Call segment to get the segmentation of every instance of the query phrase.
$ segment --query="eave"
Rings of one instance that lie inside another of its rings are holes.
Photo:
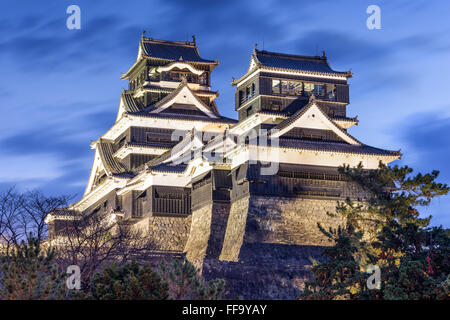
[[[119,149],[114,153],[114,157],[115,157],[122,160],[126,157],[131,154],[157,155],[160,155],[170,150],[170,148],[160,147],[156,146],[152,146],[141,144],[126,143]]]
[[[342,80],[347,80],[352,77],[352,73],[350,71],[341,74],[337,73],[329,73],[317,72],[301,70],[284,68],[280,68],[268,67],[257,64],[256,68],[248,71],[244,75],[237,79],[233,79],[231,83],[233,87],[234,86],[239,86],[243,82],[260,72],[270,72],[288,74],[319,78],[335,79]]]

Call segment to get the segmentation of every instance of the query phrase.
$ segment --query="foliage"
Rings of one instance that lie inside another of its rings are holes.
[[[90,298],[104,300],[161,300],[165,299],[186,300],[212,300],[219,299],[224,290],[224,280],[218,279],[207,282],[198,274],[198,270],[188,261],[182,261],[178,259],[172,259],[161,262],[157,269],[153,269],[148,263],[142,266],[135,262],[129,262],[119,267],[116,263],[111,264],[98,273],[93,276],[90,291]]]
[[[190,263],[176,260],[164,263],[155,271],[148,265],[140,265],[136,262],[126,262],[132,260],[141,263],[147,261],[154,245],[151,239],[105,210],[97,210],[93,212],[81,213],[72,219],[60,220],[56,229],[57,237],[47,239],[47,225],[44,220],[48,213],[62,207],[66,207],[70,196],[46,197],[39,191],[19,193],[12,188],[0,194],[0,249],[2,266],[0,270],[1,299],[149,299],[219,299],[224,290],[224,281],[220,279],[207,282],[198,273],[197,269]],[[71,265],[79,266],[81,275],[81,290],[71,290],[66,294],[64,279],[66,275],[58,270],[64,270]],[[41,250],[43,245],[56,247],[58,250],[50,249],[45,252]]]
[[[82,278],[81,284],[83,291],[87,289],[92,277],[105,263],[113,261],[122,264],[131,260],[143,261],[147,259],[149,253],[154,247],[152,241],[138,230],[134,230],[128,225],[111,219],[111,213],[100,211],[94,213],[80,214],[79,219],[73,220],[67,220],[65,225],[59,233],[58,257],[58,262],[63,266],[76,265],[80,267]]]
[[[180,300],[216,300],[221,298],[225,288],[225,281],[222,279],[215,279],[210,281],[206,281],[200,276],[196,267],[187,260],[183,261],[176,259],[162,262],[159,267],[161,276],[168,282],[169,288],[169,295],[171,299]]]
[[[57,208],[66,206],[71,197],[67,196],[48,197],[43,195],[40,191],[30,191],[22,193],[16,192],[14,187],[0,193],[0,243],[7,251],[11,248],[16,247],[23,241],[27,241],[33,239],[41,242],[47,237],[47,225],[44,220],[48,213]]]
[[[100,300],[163,300],[168,298],[168,286],[154,270],[148,264],[141,266],[136,262],[129,262],[119,266],[115,263],[112,264],[93,276],[91,286],[91,292],[92,298]]]
[[[450,299],[449,281],[450,265],[450,238],[441,227],[423,228],[407,222],[404,226],[393,220],[389,225],[385,226],[379,236],[379,240],[373,244],[382,251],[376,262],[381,268],[383,285],[381,293],[384,299],[400,299],[404,300],[419,299]],[[393,253],[401,253],[397,259]]]
[[[343,167],[339,170],[363,188],[369,196],[361,202],[365,205],[355,204],[348,198],[346,202],[338,204],[336,214],[346,218],[345,226],[326,231],[319,223],[319,230],[333,242],[334,246],[325,249],[323,253],[325,262],[314,265],[312,269],[314,279],[306,283],[304,291],[300,298],[307,299],[449,299],[449,250],[450,238],[446,229],[428,227],[431,217],[424,218],[420,217],[418,208],[428,206],[433,198],[447,194],[450,189],[447,185],[435,182],[440,172],[434,171],[430,174],[417,174],[411,177],[413,170],[408,167],[388,167],[381,164],[378,170],[364,170],[361,165],[356,168]],[[377,290],[368,290],[366,283],[368,276],[365,271],[369,264],[380,266],[381,275],[381,288]]]
[[[63,299],[66,295],[65,275],[60,271],[58,266],[54,261],[55,255],[55,251],[51,249],[45,251],[41,249],[39,240],[29,237],[28,243],[23,242],[8,253],[0,257],[0,300],[33,300],[40,299],[44,300],[51,299]]]

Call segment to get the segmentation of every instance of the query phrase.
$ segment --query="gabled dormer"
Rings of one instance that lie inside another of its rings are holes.
[[[357,139],[350,135],[341,127],[327,115],[321,107],[319,101],[315,99],[315,95],[311,96],[307,105],[303,108],[271,129],[270,134],[271,138],[290,139],[308,141],[342,143],[358,146],[362,145]]]

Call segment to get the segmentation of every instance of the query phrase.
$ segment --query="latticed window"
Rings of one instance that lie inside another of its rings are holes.
[[[251,91],[250,87],[247,87],[246,90],[246,98],[248,101],[251,97]]]
[[[244,101],[244,96],[243,91],[240,90],[239,93],[239,105],[241,105]]]
[[[288,93],[289,83],[288,81],[282,80],[281,83],[281,93],[283,94]]]
[[[306,95],[310,95],[311,93],[312,91],[313,93],[314,88],[314,84],[312,83],[304,83],[304,91]]]
[[[183,194],[181,193],[175,193],[159,192],[155,192],[155,198],[168,199],[179,199],[177,200],[183,199]]]
[[[278,172],[278,176],[289,178],[304,179],[318,180],[339,181],[347,181],[350,179],[346,176],[341,174],[326,173],[314,172],[301,172],[291,171],[281,170]]]
[[[272,82],[272,93],[276,94],[280,94],[281,92],[280,83],[282,82],[279,80],[273,79]]]
[[[199,83],[203,85],[208,85],[208,75],[205,71],[203,74],[199,76]]]
[[[146,132],[146,141],[149,142],[164,142],[168,143],[173,141],[170,132],[156,132],[152,131],[150,132]]]
[[[335,100],[336,98],[336,89],[335,85],[328,85],[330,84],[326,85],[326,97],[331,100]]]
[[[325,86],[321,84],[314,84],[314,94],[317,96],[324,96],[325,94]]]

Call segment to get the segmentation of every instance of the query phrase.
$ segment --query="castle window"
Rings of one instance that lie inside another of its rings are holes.
[[[280,94],[281,93],[280,82],[281,84],[280,80],[277,80],[273,79],[272,82],[272,93],[276,94]]]
[[[335,100],[336,96],[335,91],[336,91],[335,89],[335,85],[328,85],[330,84],[326,85],[326,97],[331,100]]]
[[[293,91],[295,95],[302,95],[303,91],[303,83],[299,82],[295,82],[297,83],[294,83],[293,87]]]
[[[248,101],[251,97],[251,92],[250,87],[247,87],[246,90],[246,98]]]
[[[285,80],[281,81],[281,93],[283,94],[288,93],[289,83],[288,81],[283,81]]]
[[[243,91],[240,90],[239,93],[239,105],[241,105],[242,104],[244,99],[243,96]]]
[[[310,95],[311,93],[314,89],[314,84],[310,83],[304,83],[304,91],[305,95]]]
[[[281,86],[280,93],[290,95],[302,95],[303,89],[303,84],[302,82],[294,81],[288,81],[282,80],[281,82]]]
[[[147,132],[146,135],[146,141],[149,142],[165,142],[167,143],[172,142],[171,137],[171,136],[165,133],[157,132],[153,132],[153,131],[151,132]]]
[[[321,84],[314,84],[314,94],[317,96],[324,96],[325,94],[325,86]]]
[[[252,106],[249,106],[246,110],[247,117],[252,114]]]
[[[206,72],[204,72],[199,78],[199,80],[200,84],[204,85],[208,85],[208,77]]]
[[[254,82],[251,86],[251,95],[254,96],[256,91],[256,88]]]

